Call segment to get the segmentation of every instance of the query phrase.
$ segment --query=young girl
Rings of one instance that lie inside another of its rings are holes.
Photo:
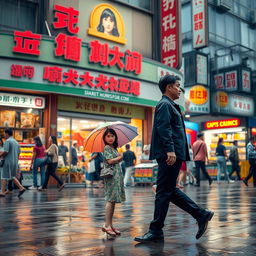
[[[106,8],[102,13],[100,18],[100,22],[97,28],[97,31],[102,32],[106,34],[114,36],[119,37],[119,32],[118,32],[116,19],[114,13],[108,8]]]
[[[123,180],[122,171],[120,165],[120,163],[123,159],[122,155],[118,153],[117,149],[118,143],[118,138],[116,132],[112,129],[108,128],[103,135],[103,140],[105,144],[104,151],[104,164],[106,167],[110,167],[114,168],[114,177],[104,179],[105,198],[106,202],[105,213],[105,223],[102,228],[102,231],[111,236],[114,237],[121,234],[121,232],[113,227],[113,217],[116,203],[120,203],[125,201],[125,193]]]

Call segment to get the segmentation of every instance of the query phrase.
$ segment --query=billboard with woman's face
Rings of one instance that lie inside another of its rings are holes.
[[[124,37],[124,24],[123,19],[119,12],[112,6],[108,4],[101,4],[97,6],[96,6],[92,12],[91,11],[90,20],[90,26],[88,30],[88,34],[91,35],[98,37],[116,42],[122,44],[126,44],[126,40]]]

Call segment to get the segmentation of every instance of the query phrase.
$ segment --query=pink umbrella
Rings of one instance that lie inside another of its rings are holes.
[[[95,129],[90,133],[86,139],[85,144],[85,150],[91,152],[103,152],[105,145],[103,139],[103,135],[107,128],[112,128],[116,132],[118,139],[118,147],[121,147],[129,142],[138,135],[137,130],[137,128],[126,123],[119,121],[115,122],[108,122],[104,123]]]

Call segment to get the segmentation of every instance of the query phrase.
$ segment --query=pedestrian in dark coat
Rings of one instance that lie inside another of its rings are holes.
[[[134,241],[143,242],[150,242],[164,239],[163,229],[165,220],[169,206],[170,201],[191,215],[197,220],[199,228],[195,238],[199,239],[203,235],[207,227],[208,222],[210,221],[214,213],[200,207],[178,188],[176,188],[176,183],[182,162],[190,160],[184,122],[180,108],[174,101],[180,97],[181,90],[180,87],[179,77],[170,75],[166,75],[159,80],[159,87],[163,95],[162,98],[156,107],[155,112],[150,153],[150,159],[156,159],[158,163],[158,169],[157,186],[155,202],[154,219],[150,224],[149,231],[141,237],[136,237]]]

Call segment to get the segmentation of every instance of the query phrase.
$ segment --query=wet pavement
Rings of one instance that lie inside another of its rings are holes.
[[[256,190],[252,187],[248,188],[238,182],[230,184],[223,183],[219,185],[214,183],[210,189],[205,182],[201,187],[186,186],[185,190],[187,194],[202,206],[215,211],[215,215],[209,224],[207,233],[199,240],[194,239],[197,231],[197,225],[194,219],[171,203],[164,230],[165,236],[165,243],[154,243],[146,245],[138,244],[132,240],[134,236],[143,234],[148,228],[148,224],[152,217],[154,201],[154,196],[150,187],[144,187],[126,188],[127,201],[123,205],[118,205],[115,214],[116,226],[122,231],[122,235],[114,240],[105,240],[100,229],[103,223],[104,215],[104,208],[103,191],[99,189],[64,189],[61,193],[54,189],[50,189],[46,192],[27,191],[21,200],[17,199],[17,191],[5,198],[0,198],[0,255],[11,256],[52,256],[67,255],[72,256],[89,255],[124,256],[134,255],[138,256],[197,255],[255,255],[256,247]]]

